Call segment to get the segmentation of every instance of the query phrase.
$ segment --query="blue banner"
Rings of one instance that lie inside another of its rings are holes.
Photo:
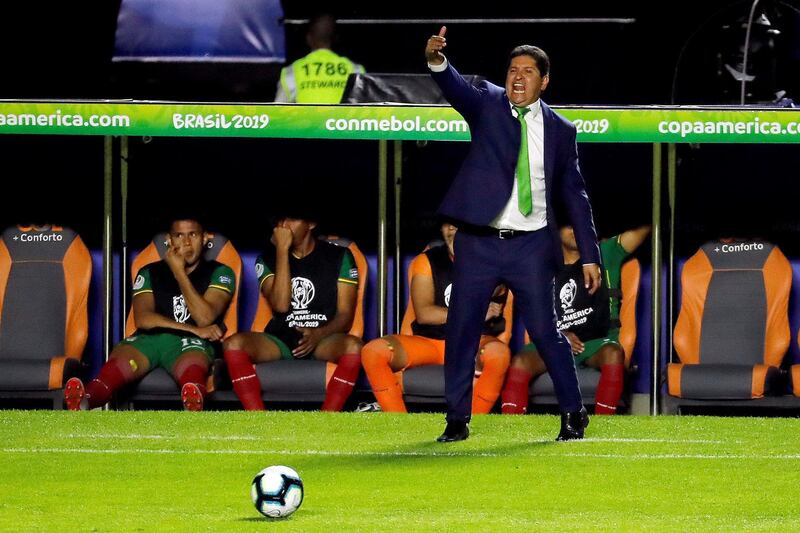
[[[283,11],[279,0],[122,0],[118,17],[115,44],[114,61],[211,62],[248,62],[285,63],[285,30],[282,25]]]

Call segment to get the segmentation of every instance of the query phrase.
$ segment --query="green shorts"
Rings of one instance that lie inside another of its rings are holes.
[[[292,355],[292,351],[287,344],[278,337],[274,335],[267,333],[263,333],[264,336],[273,342],[278,346],[280,353],[280,359],[285,360],[292,360],[297,359]]]
[[[215,349],[209,341],[193,336],[184,336],[168,333],[158,333],[154,334],[140,334],[123,339],[119,345],[130,345],[144,355],[149,361],[151,370],[160,367],[171,372],[176,360],[185,353],[191,351],[199,351],[206,355],[210,363],[214,359]]]
[[[598,352],[605,345],[613,343],[619,345],[619,329],[611,329],[606,337],[592,339],[584,342],[584,350],[582,353],[574,355],[575,362],[576,366],[584,365],[586,361]],[[535,343],[531,342],[523,347],[523,351],[539,351],[536,347]]]

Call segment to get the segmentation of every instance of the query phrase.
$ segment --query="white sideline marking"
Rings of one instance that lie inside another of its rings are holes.
[[[623,454],[618,454],[567,453],[556,455],[560,457],[601,458],[620,459],[635,459],[639,460],[656,459],[753,459],[757,460],[764,459],[768,460],[775,459],[800,459],[800,454],[760,455],[735,454],[725,455],[715,454],[711,455],[695,454],[633,454],[629,455]]]
[[[266,437],[237,435],[228,436],[222,435],[194,435],[190,436],[182,435],[136,434],[124,434],[120,435],[110,434],[67,434],[63,438],[115,439],[148,440],[168,440],[189,439],[193,441],[224,441],[228,440],[235,441],[264,441]],[[683,444],[737,444],[741,441],[675,439],[641,438],[596,438],[588,437],[581,440],[570,441],[570,445],[582,443],[658,443]],[[552,442],[548,440],[533,440],[528,443],[537,443]]]
[[[0,453],[63,453],[86,454],[164,454],[181,455],[190,454],[213,455],[272,455],[370,457],[423,457],[427,456],[460,457],[511,457],[519,454],[484,452],[402,452],[372,452],[305,450],[183,450],[131,448],[125,449],[44,448],[1,448]],[[542,457],[572,457],[606,459],[626,459],[649,460],[672,459],[730,459],[795,460],[800,459],[800,454],[761,455],[753,454],[634,454],[561,453],[526,454],[526,455]]]
[[[690,444],[733,444],[740,443],[740,441],[703,440],[679,439],[636,438],[599,438],[587,437],[580,440],[570,441],[570,443],[587,443],[598,442],[621,443],[667,443]]]
[[[193,435],[190,437],[183,435],[164,435],[152,434],[148,435],[136,434],[123,434],[119,435],[111,434],[67,434],[62,438],[79,438],[102,439],[121,439],[144,440],[170,440],[187,439],[204,441],[229,440],[256,441],[262,441],[266,438],[255,436],[243,436],[237,435],[227,436],[221,435],[217,436],[211,435],[207,436],[199,435]]]
[[[73,453],[96,454],[124,454],[128,453],[143,454],[195,454],[228,455],[286,455],[329,456],[365,456],[396,457],[441,456],[496,457],[508,454],[501,454],[486,452],[372,452],[338,451],[312,450],[204,450],[138,449],[131,448],[123,449],[94,449],[72,448],[1,448],[0,453]]]

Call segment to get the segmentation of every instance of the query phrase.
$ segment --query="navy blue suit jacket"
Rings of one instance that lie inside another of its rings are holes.
[[[511,109],[505,89],[483,80],[476,86],[470,85],[449,63],[447,69],[432,76],[449,102],[464,117],[471,129],[471,147],[439,208],[439,214],[447,218],[479,226],[487,226],[499,213],[510,199],[521,140],[521,128]],[[558,263],[562,263],[560,238],[553,209],[556,201],[563,206],[573,227],[582,262],[600,264],[600,257],[591,209],[578,163],[575,126],[552,110],[542,101],[541,106],[544,128],[544,163],[548,227],[555,242]]]

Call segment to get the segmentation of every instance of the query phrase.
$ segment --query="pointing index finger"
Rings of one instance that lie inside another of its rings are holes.
[[[441,37],[445,37],[446,32],[447,30],[446,26],[442,26],[439,32],[438,36]]]

